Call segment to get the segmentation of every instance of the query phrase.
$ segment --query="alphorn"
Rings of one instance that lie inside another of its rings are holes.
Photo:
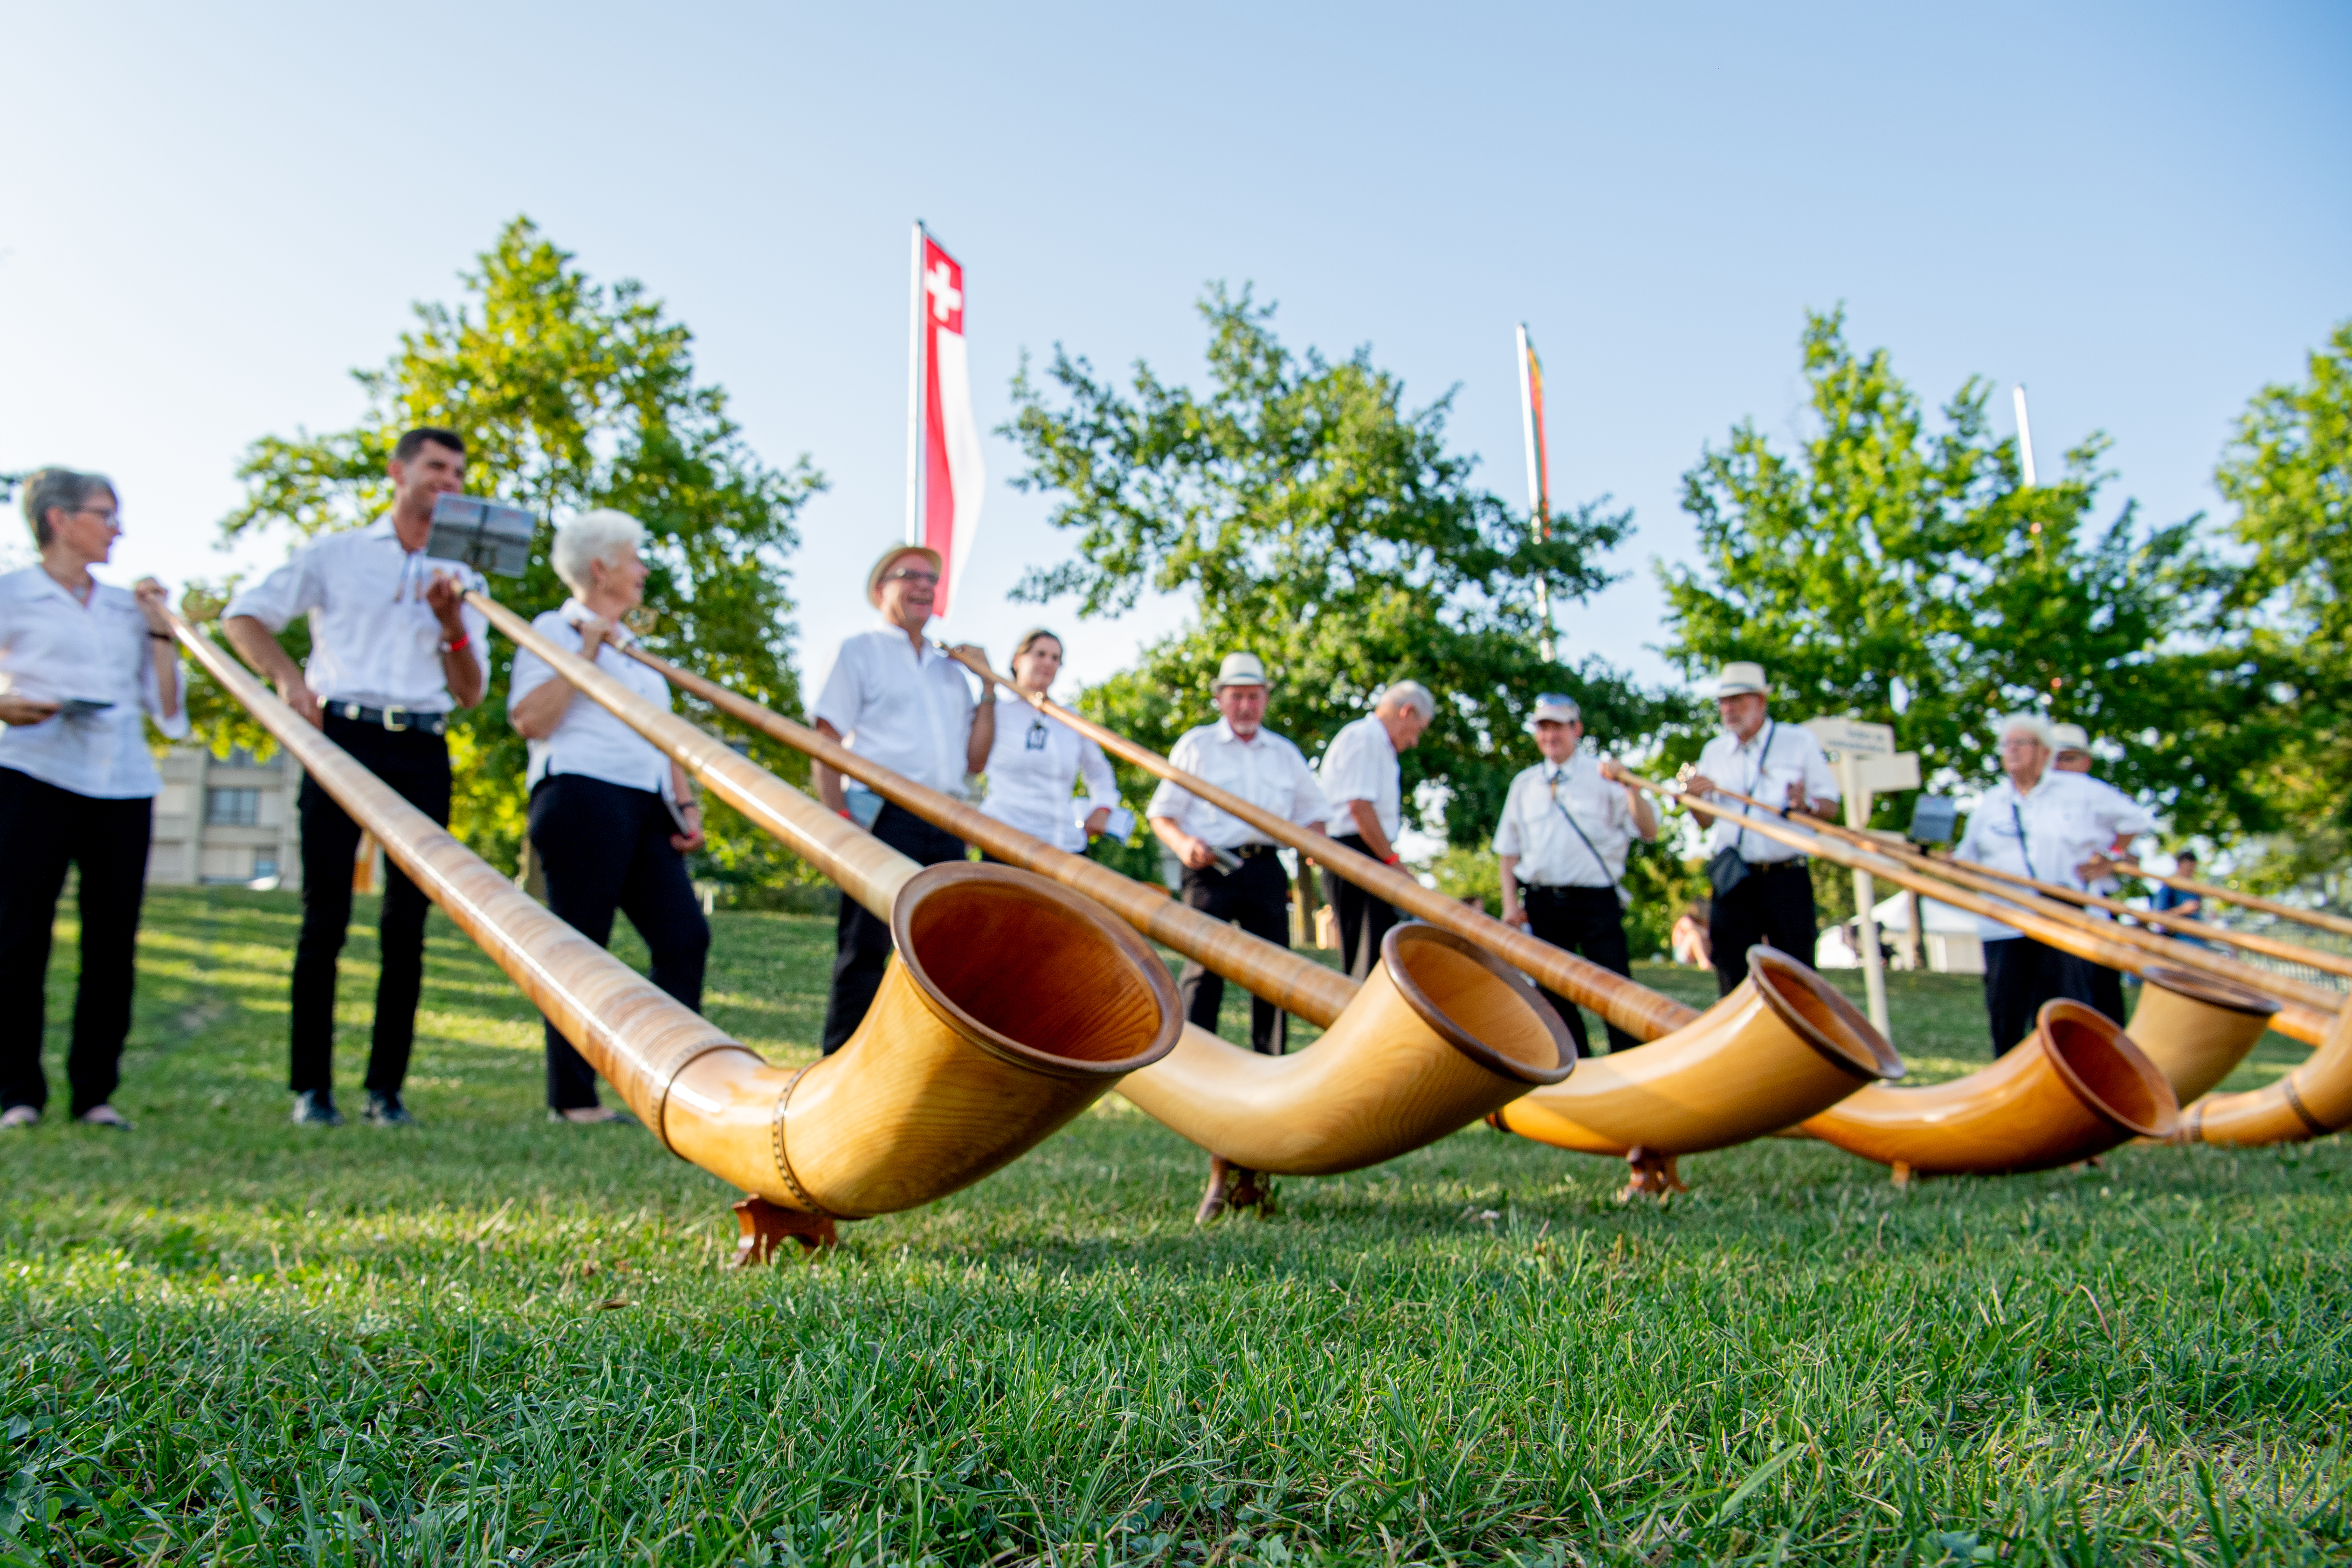
[[[2339,935],[2352,936],[2352,920],[2322,910],[2309,910],[2196,879],[2148,871],[2132,860],[2116,860],[2118,868],[2138,877],[2202,898],[2229,902]]]
[[[1490,1122],[1569,1150],[1623,1158],[1633,1168],[1627,1192],[1669,1192],[1679,1186],[1674,1158],[1761,1138],[1878,1079],[1903,1075],[1903,1063],[1865,1019],[1812,970],[1760,948],[1750,953],[1750,979],[1703,1014],[1651,991],[1651,1016],[1680,1023],[1648,1046],[1585,1061],[1567,1081],[1551,1081],[1510,1103],[1510,1121]],[[1291,952],[1229,930],[1100,864],[1065,852],[880,766],[773,710],[631,646],[630,655],[712,704],[996,856],[1087,889],[1160,941],[1283,1006],[1328,1006],[1330,996],[1352,994],[1356,984]],[[1223,1107],[1255,1076],[1306,1087],[1306,1063],[1325,1042],[1286,1058],[1257,1058],[1188,1031],[1175,1057],[1119,1086],[1119,1092],[1177,1131],[1244,1164],[1252,1163],[1193,1130],[1204,1107]],[[1262,1145],[1258,1159],[1302,1159],[1295,1132],[1278,1123],[1265,1130],[1280,1146]],[[1233,1138],[1233,1116],[1218,1109],[1215,1138]],[[1438,935],[1427,926],[1396,926],[1418,942]],[[1310,986],[1295,973],[1302,966],[1320,976]],[[1270,1113],[1287,1100],[1261,1100]],[[1313,1024],[1328,1020],[1294,1007]]]
[[[1990,897],[1942,879],[1916,872],[1877,849],[1863,849],[1789,824],[1777,816],[1761,816],[1711,805],[1705,810],[1777,841],[1850,868],[1866,869],[1877,878],[1959,910],[1999,921],[2054,947],[2107,967],[2129,970],[2147,979],[2150,969],[2179,966],[2178,944],[2165,943],[2158,958],[2113,939],[2116,929],[2110,922],[2093,921],[2074,911],[2036,907],[2038,903]],[[2325,1038],[2335,1019],[2330,1010],[2287,999],[2270,1026],[2293,1038],[2315,1045]],[[1684,792],[1656,781],[1628,774],[1637,785],[1669,800],[1682,800]],[[2273,977],[2259,970],[2265,984],[2254,988],[2266,995],[2277,995]]]
[[[2178,1142],[2228,1145],[2255,1145],[2305,1141],[2352,1127],[2352,1007],[2339,1015],[2314,1054],[2293,1071],[2262,1089],[2231,1094],[2208,1094],[2187,1110],[2176,1136]]]
[[[1381,965],[1361,987],[1310,961],[1252,939],[1086,858],[1067,854],[887,771],[743,698],[636,649],[630,652],[678,685],[876,786],[891,798],[1005,860],[1025,865],[1128,918],[1172,947],[1213,953],[1237,979],[1268,985],[1327,1029],[1312,1047],[1284,1058],[1256,1056],[1188,1024],[1165,1058],[1121,1080],[1121,1093],[1181,1135],[1251,1170],[1286,1174],[1330,1174],[1383,1162],[1468,1125],[1535,1085],[1559,1081],[1575,1064],[1566,1027],[1531,986],[1467,942],[1425,927],[1399,927],[1384,941]],[[915,864],[688,724],[551,643],[514,613],[478,592],[467,596],[502,633],[548,661],[556,672],[766,826],[765,800],[786,797],[822,817],[826,832],[862,842],[870,857],[913,870]],[[1057,960],[976,940],[985,962],[1051,983]],[[721,775],[704,772],[719,757],[732,760]],[[1164,964],[1151,961],[1173,997]]]
[[[999,686],[1123,759],[1194,795],[1376,897],[1483,949],[1555,993],[1591,1009],[1638,1038],[1651,1041],[1687,1025],[1696,1016],[1691,1009],[1420,884],[1416,879],[1318,833],[1302,828],[1174,765],[1164,757],[1038,694],[1026,691],[978,659],[951,653],[986,682]]]
[[[787,1235],[813,1247],[834,1237],[835,1222],[914,1208],[982,1178],[1035,1145],[1131,1072],[1163,1058],[1174,1047],[1181,1017],[1164,965],[1131,931],[1065,890],[1011,868],[890,866],[874,843],[811,801],[793,816],[806,856],[892,922],[898,952],[861,1028],[837,1053],[794,1071],[777,1067],[733,1040],[557,919],[301,719],[210,639],[176,616],[173,629],[194,658],[499,964],[614,1087],[666,1148],[744,1191],[742,1261],[763,1258]],[[608,680],[577,659],[566,679]],[[1004,964],[1000,953],[1017,947],[1040,962]]]
[[[2004,897],[2016,897],[2004,887],[2022,888],[2055,903],[2098,909],[2151,928],[2159,925],[2180,935],[2221,943],[2352,978],[2352,959],[2259,933],[2242,932],[2195,919],[2137,908],[2121,900],[1970,861],[1941,858],[1879,839],[1843,825],[1791,810],[1788,819],[1842,840],[1875,850],[1935,875]],[[2189,960],[2194,968],[2232,963],[2236,968],[2213,971],[2225,978],[2245,982],[2248,975],[2282,978],[2222,955],[2158,946],[2149,950]],[[2163,932],[2153,930],[2116,931],[2135,946],[2169,942]],[[1769,810],[1757,799],[1726,789],[1724,795]],[[2312,987],[2314,996],[2334,994],[2325,987]]]
[[[1649,1046],[1584,1061],[1567,1080],[1545,1083],[1487,1117],[1491,1124],[1579,1152],[1626,1158],[1633,1168],[1628,1191],[1662,1192],[1679,1186],[1675,1157],[1763,1137],[1878,1078],[1901,1076],[1902,1062],[1861,1016],[1806,966],[1760,948],[1750,953],[1751,978],[1704,1015],[1659,996],[1657,1014],[1682,1023]],[[630,646],[630,655],[722,710],[875,789],[887,799],[988,851],[1092,893],[1159,940],[1312,1022],[1332,1026],[1355,993],[1355,983],[1298,955],[1223,926],[1093,861],[1056,849],[942,794],[921,786],[725,688]],[[1227,1107],[1254,1079],[1284,1080],[1298,1097],[1308,1093],[1307,1061],[1324,1052],[1326,1040],[1289,1058],[1260,1058],[1190,1031],[1171,1060],[1123,1082],[1120,1092],[1180,1133],[1252,1168],[1280,1171],[1289,1167],[1253,1162],[1202,1134],[1204,1111],[1217,1138],[1234,1138],[1236,1118]],[[1293,1121],[1265,1127],[1255,1160],[1329,1158],[1301,1143]],[[1415,944],[1441,934],[1423,925],[1405,925]],[[1269,1114],[1291,1101],[1258,1098]]]

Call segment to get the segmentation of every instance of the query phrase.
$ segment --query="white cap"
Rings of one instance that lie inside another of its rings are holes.
[[[1221,691],[1228,686],[1267,686],[1268,682],[1261,661],[1253,654],[1237,652],[1226,655],[1222,661],[1218,675],[1212,684],[1213,692]]]
[[[1769,696],[1770,690],[1765,670],[1759,663],[1748,661],[1730,661],[1723,665],[1716,683],[1716,695],[1717,699],[1744,694]]]
[[[1572,698],[1558,693],[1538,694],[1534,708],[1525,726],[1529,733],[1534,733],[1538,723],[1551,721],[1565,723],[1580,721],[1580,708]]]

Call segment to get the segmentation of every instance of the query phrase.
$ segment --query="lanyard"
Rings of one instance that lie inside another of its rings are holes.
[[[2013,794],[2011,804],[2012,821],[2020,844],[2021,854],[2028,877],[2039,879],[2032,860],[2026,831],[2022,823],[2019,803]]]
[[[1559,796],[1559,785],[1567,772],[1567,764],[1563,764],[1560,773],[1550,776],[1548,780],[1551,803],[1554,808],[1568,824],[1603,873],[1605,880],[1614,891],[1618,885],[1616,877],[1610,872],[1607,863],[1573,816],[1560,802]]]
[[[1769,720],[1764,741],[1747,788],[1743,793],[1754,796],[1764,778],[1771,744],[1776,736],[1777,721]],[[1744,860],[1744,840],[1745,827],[1743,823],[1736,829],[1734,851]],[[1775,815],[1786,815],[1777,811]]]

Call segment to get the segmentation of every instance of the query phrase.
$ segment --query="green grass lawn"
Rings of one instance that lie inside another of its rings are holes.
[[[287,1126],[283,1030],[296,905],[285,895],[170,889],[151,893],[121,1136],[52,1122],[0,1145],[0,1563],[1173,1563],[2281,1562],[2352,1557],[2340,1410],[2352,1368],[2346,1152],[2339,1141],[2247,1152],[2131,1147],[2093,1170],[1892,1187],[1884,1171],[1815,1144],[1777,1140],[1685,1162],[1695,1192],[1668,1209],[1613,1204],[1620,1168],[1476,1129],[1370,1172],[1283,1183],[1277,1215],[1193,1228],[1204,1157],[1115,1098],[988,1183],[920,1212],[855,1225],[824,1262],[730,1273],[732,1194],[633,1129],[546,1125],[536,1015],[436,914],[408,1131]],[[708,1014],[772,1057],[806,1058],[819,1025],[831,925],[798,916],[721,915]],[[1967,1070],[1987,1058],[1974,981],[1894,976],[1896,1039],[1923,1078]],[[371,1005],[373,936],[347,953],[339,1073],[355,1102]],[[71,985],[70,921],[52,974],[52,1083]],[[2260,1083],[2303,1056],[2273,1037],[2231,1085]],[[1703,1002],[1706,977],[1651,970],[1643,979]]]

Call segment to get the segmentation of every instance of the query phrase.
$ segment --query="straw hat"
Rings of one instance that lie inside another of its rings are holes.
[[[2058,752],[2089,752],[2091,749],[2090,738],[2084,727],[2072,723],[2060,723],[2053,726],[2053,751]]]
[[[1212,683],[1212,692],[1218,692],[1230,686],[1251,686],[1266,687],[1268,683],[1262,663],[1255,655],[1237,652],[1226,655],[1222,661],[1217,677]]]
[[[943,562],[939,552],[928,547],[902,543],[888,548],[877,558],[868,574],[868,602],[878,606],[884,574],[901,557],[909,553],[922,555],[935,574],[943,572]]]
[[[1719,699],[1744,694],[1769,697],[1770,689],[1764,668],[1759,663],[1748,661],[1728,661],[1722,666],[1716,683],[1716,696]]]

